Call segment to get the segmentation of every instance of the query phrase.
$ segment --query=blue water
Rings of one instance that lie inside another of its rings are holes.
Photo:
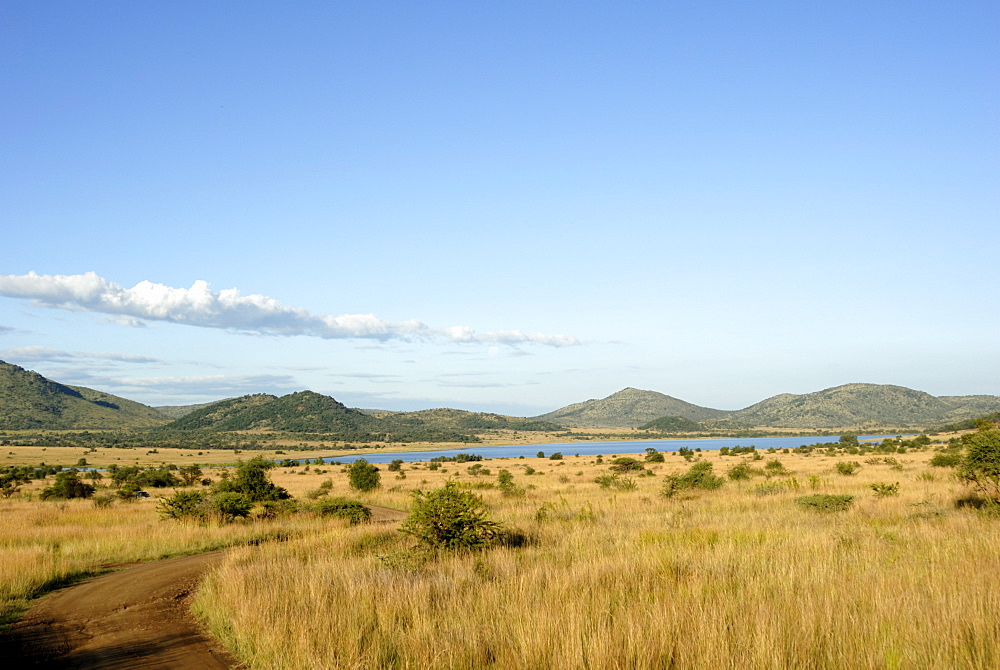
[[[723,447],[754,446],[759,450],[793,448],[805,445],[839,441],[839,434],[830,436],[688,439],[675,439],[628,441],[584,441],[565,443],[526,445],[507,445],[483,447],[474,446],[458,449],[431,451],[360,453],[323,459],[327,462],[349,463],[361,458],[373,463],[388,463],[394,460],[401,460],[405,462],[422,462],[440,456],[452,457],[460,453],[481,455],[485,459],[504,458],[535,457],[540,450],[547,456],[560,451],[564,456],[579,455],[605,455],[641,453],[649,446],[664,452],[678,451],[682,446],[693,450],[699,448],[704,451],[717,450]],[[860,440],[893,437],[897,435],[859,435]],[[313,459],[292,459],[300,462]]]

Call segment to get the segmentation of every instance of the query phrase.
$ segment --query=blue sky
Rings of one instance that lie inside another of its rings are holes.
[[[68,383],[85,385],[153,404],[199,402],[246,393],[314,389],[354,406],[405,409],[445,406],[531,415],[634,385],[720,409],[738,409],[780,392],[805,393],[849,382],[900,384],[939,395],[1000,394],[1000,314],[996,308],[1000,155],[998,80],[1000,8],[995,3],[561,2],[518,3],[0,2],[0,222],[0,358]]]

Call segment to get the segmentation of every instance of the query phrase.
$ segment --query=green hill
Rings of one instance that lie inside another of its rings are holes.
[[[921,428],[975,417],[1000,409],[1000,396],[936,397],[924,392],[898,386],[854,383],[803,395],[781,394],[730,414],[721,424],[744,427],[771,427],[813,429],[840,428],[874,429],[880,427],[904,427]]]
[[[654,431],[664,433],[699,432],[704,430],[703,424],[678,416],[665,416],[639,426],[640,430]]]
[[[381,418],[388,425],[417,425],[430,426],[444,430],[472,432],[481,432],[494,430],[539,431],[557,431],[562,430],[561,426],[550,422],[490,413],[476,412],[446,408],[439,408],[412,412],[396,412],[383,414]]]
[[[36,429],[79,429],[146,428],[164,424],[167,420],[152,408],[133,401],[84,387],[63,385],[15,365],[0,361],[0,428],[11,430]]]
[[[634,428],[665,416],[675,416],[684,418],[695,422],[725,417],[729,412],[699,406],[656,392],[631,388],[627,388],[602,399],[593,399],[570,405],[546,414],[534,418],[538,420],[552,422],[565,426],[583,428]]]
[[[238,431],[259,430],[305,433],[378,432],[378,419],[347,407],[330,397],[309,391],[303,391],[280,397],[267,394],[255,394],[218,402],[193,411],[163,427],[167,430],[189,430]]]
[[[154,409],[169,420],[175,420],[183,417],[195,411],[215,404],[222,401],[211,401],[213,402],[184,405],[153,406]]]

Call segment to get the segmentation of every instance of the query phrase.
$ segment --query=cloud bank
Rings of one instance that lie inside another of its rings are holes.
[[[558,347],[577,345],[579,341],[570,336],[508,330],[480,333],[466,326],[433,329],[416,320],[395,323],[382,320],[372,314],[334,315],[313,314],[305,309],[290,307],[263,295],[243,295],[235,288],[213,292],[207,281],[197,280],[187,289],[170,287],[144,280],[128,290],[92,272],[75,275],[40,275],[30,271],[27,275],[0,275],[0,295],[13,298],[28,299],[46,307],[101,313],[124,319],[154,320],[186,325],[268,335],[297,335],[333,339],[353,338],[382,340],[415,339],[502,344],[532,343]]]

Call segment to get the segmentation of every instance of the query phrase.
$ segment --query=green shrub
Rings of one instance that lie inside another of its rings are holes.
[[[525,495],[525,489],[516,485],[512,473],[505,469],[501,469],[498,474],[498,487],[504,497],[520,497]]]
[[[92,500],[95,507],[100,508],[107,508],[111,506],[116,497],[115,495],[108,493],[104,493],[93,496]]]
[[[840,461],[835,464],[835,469],[839,474],[847,476],[854,475],[861,466],[861,464],[856,461]]]
[[[44,500],[52,499],[90,498],[93,494],[96,488],[79,480],[77,472],[72,470],[68,470],[57,473],[53,486],[44,489],[40,494],[40,498]]]
[[[644,467],[640,461],[630,457],[619,457],[612,460],[611,463],[610,470],[620,473],[624,472],[639,471],[643,470]]]
[[[433,549],[468,550],[484,548],[501,538],[502,526],[488,517],[483,502],[477,495],[460,490],[452,481],[441,488],[430,492],[413,491],[414,501],[410,513],[400,528],[401,532],[411,535],[425,545]]]
[[[796,503],[806,508],[824,512],[841,511],[849,509],[853,503],[854,496],[843,494],[812,494],[814,495],[800,497],[795,499]]]
[[[274,467],[274,463],[265,459],[260,455],[245,462],[240,461],[233,476],[221,480],[214,486],[217,494],[228,493],[239,494],[243,496],[251,503],[260,501],[289,499],[290,495],[287,490],[272,483],[267,472]],[[236,498],[227,498],[233,500]]]
[[[246,494],[235,492],[219,492],[211,496],[207,502],[208,512],[225,522],[230,522],[238,518],[247,518],[254,503]]]
[[[401,459],[393,459],[387,467],[387,470],[391,472],[399,472],[402,470],[403,460]]]
[[[972,485],[982,494],[993,501],[1000,501],[1000,429],[987,422],[983,422],[977,432],[963,435],[961,439],[966,449],[959,466],[957,474],[963,480]]]
[[[609,489],[611,488],[624,491],[637,489],[637,485],[631,478],[622,476],[616,473],[599,475],[593,481],[599,485],[602,489]]]
[[[666,461],[663,454],[652,447],[648,447],[645,451],[646,451],[645,461],[652,463],[662,463]]]
[[[371,510],[360,502],[340,497],[334,497],[325,499],[313,505],[311,509],[321,516],[328,516],[348,519],[351,524],[354,525],[369,521],[371,517]]]
[[[936,467],[956,467],[960,465],[962,460],[961,454],[953,452],[938,452],[929,460],[929,465]]]
[[[549,457],[550,460],[561,460],[564,458],[562,453],[560,452],[553,452]]]
[[[746,480],[750,480],[754,473],[754,470],[750,464],[744,461],[742,461],[732,466],[727,472],[728,479],[735,481]]]
[[[171,497],[161,499],[157,507],[159,513],[165,518],[175,519],[200,518],[206,514],[203,505],[206,495],[197,491],[178,491]]]
[[[873,483],[869,486],[873,491],[875,496],[879,498],[899,495],[899,483],[897,482],[893,484],[883,483]]]
[[[367,492],[378,488],[380,484],[380,476],[378,468],[362,458],[352,463],[348,469],[348,477],[351,488],[363,492]]]
[[[767,477],[778,476],[786,476],[791,474],[780,461],[779,459],[775,458],[770,460],[765,464],[763,469],[765,474]]]
[[[700,461],[693,464],[687,472],[680,475],[667,475],[660,493],[666,497],[672,497],[682,491],[693,489],[712,490],[717,489],[723,485],[724,481],[722,477],[713,474],[713,464],[708,461]]]

